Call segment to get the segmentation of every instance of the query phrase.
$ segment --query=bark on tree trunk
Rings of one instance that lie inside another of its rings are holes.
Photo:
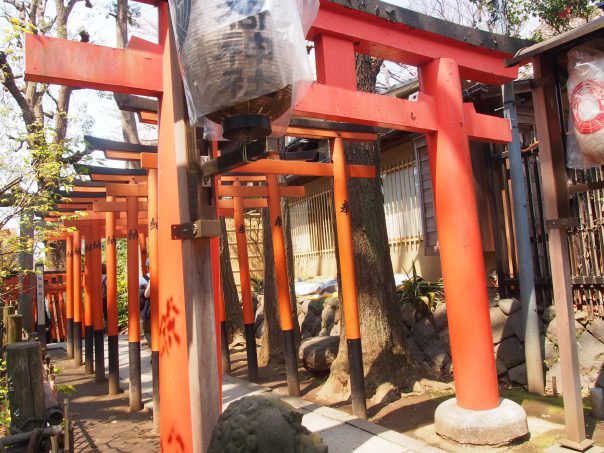
[[[356,179],[349,179],[350,212],[352,224],[355,261],[366,392],[371,397],[382,383],[390,383],[401,390],[409,384],[413,367],[406,352],[405,341],[405,330],[396,293],[389,249],[380,179]],[[329,401],[346,400],[350,395],[345,329],[342,324],[338,355],[332,365],[329,377],[318,396]],[[348,163],[371,165],[380,170],[380,152],[378,143],[358,143],[346,143],[345,150]],[[375,82],[382,61],[365,56],[357,56],[357,78],[358,90],[374,92]],[[369,279],[367,270],[373,270]],[[340,322],[345,323],[343,315]]]
[[[243,340],[244,332],[242,308],[235,283],[232,269],[225,218],[221,218],[220,256],[222,285],[226,314],[229,344],[238,339]]]
[[[294,328],[294,336],[296,347],[298,350],[301,340],[301,331],[297,314],[297,302],[295,290],[295,275],[294,271],[295,267],[292,238],[290,226],[291,226],[289,203],[287,198],[281,198],[281,204],[282,216],[284,220],[284,233],[286,249],[286,254],[288,273],[288,279],[290,294],[290,299],[292,307],[292,311]],[[285,185],[285,178],[280,176],[280,184]]]
[[[116,42],[118,48],[126,48],[128,41],[128,0],[117,0],[116,34]],[[134,112],[120,111],[123,136],[125,142],[131,143],[140,144]],[[132,168],[140,166],[128,161],[128,166]]]
[[[270,218],[268,208],[264,208],[262,212],[263,244],[264,266],[264,326],[263,330],[261,348],[258,355],[258,363],[260,367],[284,364],[283,339],[280,323],[275,270]]]

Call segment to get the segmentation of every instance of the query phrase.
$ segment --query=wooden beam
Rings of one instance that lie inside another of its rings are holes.
[[[156,112],[140,111],[142,112],[138,112],[139,121],[144,124],[157,125],[158,123],[158,115]]]
[[[100,138],[85,134],[84,139],[90,147],[95,150],[104,151],[110,150],[134,153],[151,152],[157,152],[157,146],[137,144],[119,141]]]
[[[158,158],[157,153],[141,153],[140,156],[140,162],[141,168],[150,169],[157,169],[158,167]]]
[[[319,140],[324,139],[334,138],[338,136],[347,141],[359,141],[368,142],[377,140],[377,133],[347,132],[334,130],[314,129],[295,127],[291,126],[287,128],[286,134],[287,136],[303,138],[315,139]]]
[[[146,111],[153,112],[157,113],[158,105],[157,99],[148,98],[139,96],[116,93],[115,98],[117,104],[119,109],[124,111],[135,112]]]
[[[473,103],[464,103],[464,113],[465,127],[470,140],[480,141],[494,143],[509,143],[511,140],[511,126],[508,119],[477,113]]]
[[[133,49],[118,49],[109,47],[26,33],[25,38],[25,80],[35,82],[64,85],[79,88],[85,88],[124,93],[158,96],[162,90],[161,66],[162,62],[161,47],[151,43],[142,50],[143,46]]]
[[[107,196],[124,197],[132,196],[139,197],[147,197],[147,183],[141,183],[137,184],[107,184]]]
[[[243,209],[252,209],[263,208],[267,207],[267,200],[264,198],[251,198],[243,200]],[[219,210],[223,209],[230,210],[234,209],[234,203],[232,199],[218,199],[217,202],[217,207]]]
[[[147,177],[145,176],[139,176],[119,175],[97,174],[91,174],[90,176],[93,181],[101,181],[111,183],[117,183],[121,182],[126,183],[131,183],[133,182],[138,184],[146,181]]]
[[[104,154],[107,159],[121,160],[126,161],[140,161],[141,153],[129,152],[125,151],[109,150],[104,150]]]
[[[70,189],[74,192],[82,193],[99,192],[104,192],[106,187],[102,186],[74,186]]]
[[[126,202],[118,202],[102,201],[94,202],[91,209],[95,212],[126,212]],[[148,206],[147,201],[138,201],[138,211],[148,211]]]
[[[350,3],[344,0],[338,2],[349,7],[338,5],[333,2],[322,2],[318,15],[308,35],[308,39],[314,40],[323,34],[334,35],[354,43],[356,52],[415,66],[420,66],[434,59],[441,58],[452,58],[458,62],[461,77],[468,80],[498,85],[517,78],[517,68],[505,68],[504,59],[514,54],[515,50],[494,46],[493,42],[511,42],[510,38],[453,24],[459,36],[442,36],[443,31],[451,27],[451,23],[380,2],[368,1],[364,12],[350,7]],[[394,22],[387,11],[405,10],[408,16],[413,15],[412,26]],[[467,38],[479,35],[474,46],[468,45]]]
[[[382,95],[362,92],[316,83],[309,88],[306,94],[295,107],[294,114],[299,117],[314,118],[333,121],[348,122],[380,127],[424,133],[434,132],[435,128],[434,103],[432,98],[420,93],[419,99],[415,102]]]
[[[216,188],[218,197],[268,197],[268,188],[265,186],[229,186],[221,185]],[[303,197],[305,194],[305,188],[302,186],[280,186],[279,188],[281,197]]]
[[[333,177],[333,165],[329,163],[319,163],[309,162],[291,161],[271,160],[264,159],[249,163],[237,169],[237,173],[254,173],[277,174],[307,176],[314,176]],[[349,177],[372,178],[376,177],[376,167],[360,165],[348,165]]]

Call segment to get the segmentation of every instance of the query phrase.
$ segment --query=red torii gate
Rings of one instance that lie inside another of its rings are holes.
[[[315,42],[318,81],[295,108],[296,116],[372,125],[427,134],[448,313],[458,406],[468,410],[494,409],[500,406],[492,344],[479,225],[474,191],[468,140],[478,140],[502,143],[510,141],[511,133],[507,120],[476,113],[472,104],[463,104],[461,92],[461,77],[479,82],[500,84],[517,77],[517,68],[505,68],[502,62],[521,46],[506,38],[457,26],[462,39],[442,26],[445,22],[423,16],[419,22],[416,14],[373,0],[364,1],[364,11],[348,7],[345,0],[322,0],[319,14],[307,37]],[[168,4],[151,2],[159,8],[159,45],[133,38],[127,49],[117,49],[35,35],[26,34],[26,80],[159,97],[159,214],[163,225],[180,225],[191,221],[187,200],[187,179],[186,129],[183,95],[174,44],[169,32]],[[206,302],[211,296],[211,282],[202,266],[211,264],[208,240],[182,242],[181,247],[172,245],[169,228],[159,227],[159,240],[162,257],[160,267],[169,266],[174,279],[159,288],[160,312],[163,338],[160,373],[162,449],[174,451],[201,451],[208,445],[212,427],[219,411],[214,335],[203,330],[214,330],[213,305]],[[420,95],[416,102],[356,91],[355,51],[419,67]],[[281,162],[257,161],[246,166],[248,170],[269,174],[283,173]],[[188,374],[180,371],[188,363]]]

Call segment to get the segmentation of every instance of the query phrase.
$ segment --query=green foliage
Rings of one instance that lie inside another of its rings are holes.
[[[436,308],[443,300],[444,296],[442,279],[436,282],[430,282],[417,275],[416,267],[414,262],[412,269],[412,275],[407,274],[408,279],[397,288],[399,299],[402,305],[409,304],[413,307],[414,313],[418,312],[425,316],[431,315]]]
[[[118,305],[118,325],[119,329],[125,329],[128,325],[128,295],[127,266],[127,241],[124,239],[117,239],[116,243],[117,259],[117,283]]]
[[[539,19],[541,21],[552,30],[554,34],[560,34],[594,18],[596,14],[597,8],[594,0],[550,0],[542,1],[520,0],[507,1],[507,19],[511,27],[517,29],[531,17]],[[538,27],[532,36],[536,40],[543,40],[543,27]]]
[[[66,384],[56,384],[56,388],[58,392],[63,394],[69,397],[73,395],[74,392],[76,392],[76,388],[72,385]]]
[[[6,361],[0,357],[0,436],[4,436],[8,435],[11,423],[11,419],[9,407],[8,396],[7,370],[6,365]]]

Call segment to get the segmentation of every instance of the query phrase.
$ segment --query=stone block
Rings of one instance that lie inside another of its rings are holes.
[[[314,337],[303,341],[300,346],[299,353],[299,357],[304,367],[310,371],[317,372],[327,371],[337,356],[340,341],[339,337],[333,336],[325,336],[321,337]]]
[[[555,307],[552,305],[550,305],[544,308],[541,318],[545,324],[547,324],[551,322],[555,317]]]
[[[461,444],[467,444],[479,446],[502,446],[527,436],[528,432],[527,418],[524,409],[519,405],[509,400],[503,399],[498,407],[488,410],[472,410],[464,409],[458,406],[455,397],[440,404],[435,413],[435,427],[436,433],[445,438],[450,439]]]
[[[580,336],[577,343],[580,369],[583,376],[588,375],[594,375],[600,372],[604,358],[604,344],[597,340],[592,334],[585,330]]]
[[[444,369],[445,365],[451,360],[447,352],[439,341],[435,337],[423,347],[423,351],[426,358],[436,369],[440,370]]]
[[[508,376],[512,382],[522,385],[527,385],[527,373],[526,364],[524,363],[508,370]]]
[[[524,349],[521,343],[513,336],[504,340],[495,347],[495,352],[496,358],[502,362],[507,368],[512,368],[524,362],[525,358]]]
[[[496,368],[498,377],[504,375],[507,371],[507,367],[498,359],[496,359]]]
[[[600,319],[598,319],[587,325],[587,331],[591,333],[597,340],[604,343],[604,320]]]
[[[447,328],[448,324],[446,310],[446,304],[440,303],[436,308],[433,314],[433,320],[435,329],[439,332]]]
[[[496,344],[500,343],[501,341],[514,335],[515,331],[513,323],[508,323],[508,316],[506,316],[498,306],[490,308],[490,316],[492,328],[493,339],[493,343]]]
[[[423,318],[415,323],[412,329],[412,334],[415,338],[419,346],[426,344],[433,338],[436,336],[436,332],[432,323],[428,318]]]
[[[512,298],[507,298],[505,299],[500,299],[498,303],[498,307],[502,310],[504,314],[508,315],[508,316],[514,312],[521,310],[521,304],[519,300]]]

